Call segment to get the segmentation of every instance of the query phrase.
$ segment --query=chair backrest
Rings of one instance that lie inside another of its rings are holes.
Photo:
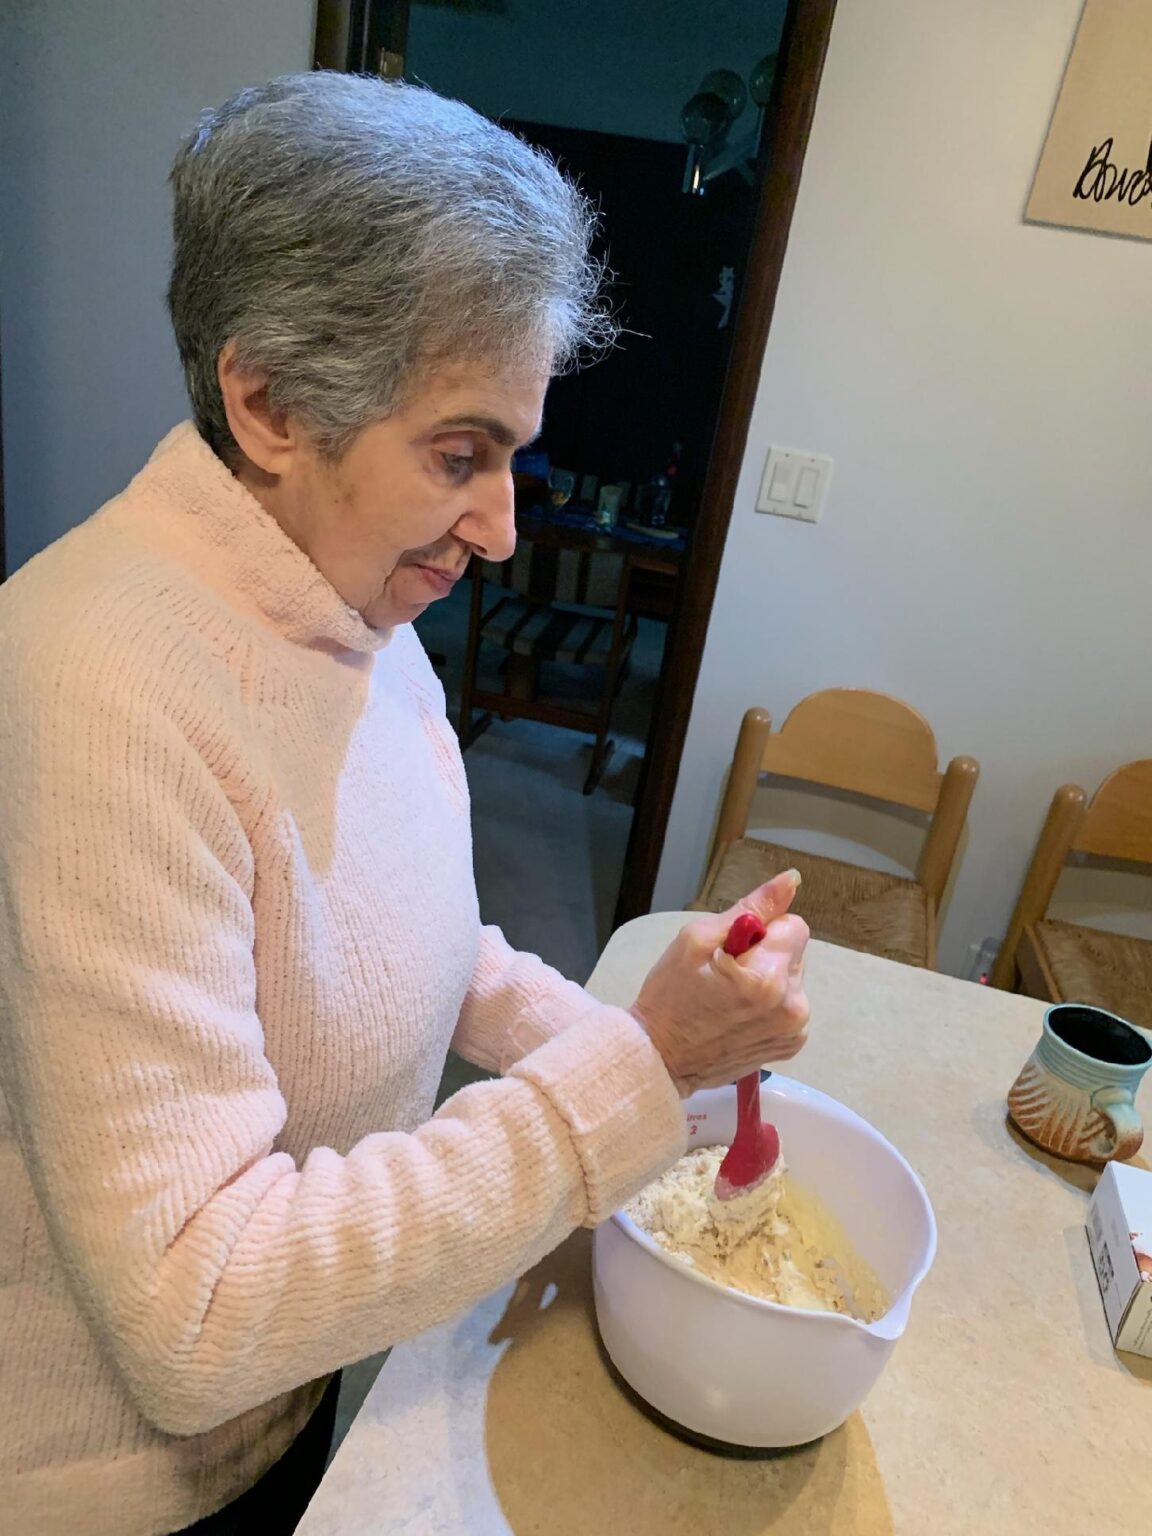
[[[1070,851],[1099,857],[1152,865],[1152,758],[1129,763],[1115,770],[1098,788],[1073,834]]]
[[[929,814],[936,811],[942,780],[935,737],[926,719],[911,706],[887,695],[856,689],[832,689],[808,696],[791,711],[779,733],[768,738],[761,761],[761,771],[798,779],[893,804],[908,806]]]
[[[1016,983],[1018,950],[1026,929],[1045,918],[1069,855],[1075,853],[1133,863],[1152,864],[1152,758],[1123,765],[1104,780],[1089,803],[1087,793],[1078,785],[1066,784],[1057,789],[1052,800],[992,974],[993,985],[1009,990]]]
[[[770,718],[764,710],[750,710],[745,715],[721,807],[709,864],[715,861],[723,845],[744,836],[759,773],[769,773],[923,812],[932,818],[917,869],[917,879],[939,904],[952,869],[979,771],[974,758],[956,757],[941,774],[934,734],[922,714],[900,700],[866,690],[832,689],[808,696],[792,710],[779,733],[772,735]]]
[[[595,549],[551,540],[537,540],[521,536],[512,559],[499,565],[483,561],[483,578],[536,603],[584,606],[615,610],[622,591],[627,556],[620,551]]]

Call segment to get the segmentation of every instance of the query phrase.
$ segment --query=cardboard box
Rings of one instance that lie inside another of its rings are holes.
[[[1087,1224],[1089,1243],[1111,1336],[1116,1349],[1152,1357],[1152,1172],[1122,1163],[1108,1163],[1090,1201]]]

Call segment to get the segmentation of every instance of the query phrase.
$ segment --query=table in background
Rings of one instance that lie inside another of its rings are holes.
[[[426,1536],[591,1536],[618,1530],[633,1536],[887,1536],[1064,1536],[1145,1527],[1148,1508],[1147,1448],[1152,1444],[1152,1361],[1113,1354],[1082,1225],[1094,1174],[1026,1147],[1005,1124],[1004,1094],[1039,1033],[1043,1007],[1036,1002],[815,942],[808,963],[814,1027],[795,1074],[852,1105],[894,1141],[924,1177],[940,1223],[937,1265],[915,1299],[909,1331],[863,1409],[819,1444],[769,1459],[728,1459],[695,1449],[657,1428],[614,1384],[599,1354],[592,1311],[588,1233],[577,1233],[516,1286],[507,1286],[461,1317],[393,1350],[298,1530],[301,1536],[366,1536],[404,1530]],[[613,937],[589,985],[604,1001],[630,1002],[644,973],[688,914],[659,914],[630,923]]]
[[[595,525],[590,511],[565,508],[557,510],[532,509],[518,511],[516,518],[517,533],[522,538],[560,547],[618,551],[627,557],[628,610],[636,615],[667,620],[672,612],[677,581],[686,545],[686,537],[682,532],[677,540],[661,540],[624,525],[605,530]]]

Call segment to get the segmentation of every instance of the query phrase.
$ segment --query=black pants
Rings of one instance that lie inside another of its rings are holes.
[[[184,1529],[178,1536],[250,1536],[257,1531],[262,1536],[291,1536],[300,1520],[322,1477],[332,1440],[341,1377],[336,1373],[305,1427],[277,1462],[245,1493],[215,1513]]]

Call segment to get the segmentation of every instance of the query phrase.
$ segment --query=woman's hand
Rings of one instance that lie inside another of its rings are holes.
[[[803,1047],[810,1008],[803,987],[803,965],[809,930],[803,919],[787,913],[799,884],[797,872],[789,870],[754,891],[725,913],[705,915],[686,925],[650,972],[631,1011],[650,1036],[683,1097],[699,1088],[724,1085],[770,1061],[787,1061]],[[765,938],[739,958],[727,956],[722,947],[733,922],[742,912],[753,912],[767,924]]]

